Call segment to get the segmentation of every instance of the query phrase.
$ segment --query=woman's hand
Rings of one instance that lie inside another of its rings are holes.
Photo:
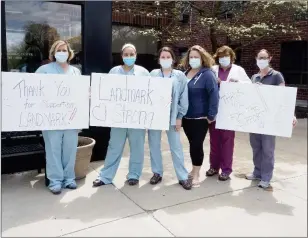
[[[219,78],[217,78],[217,83],[220,84],[221,83],[221,79]]]
[[[214,122],[214,120],[212,121],[208,119],[207,118],[208,124],[210,124]]]
[[[182,120],[181,119],[177,119],[176,122],[175,130],[178,131],[180,131],[182,124]]]
[[[293,129],[297,124],[297,118],[294,116],[292,124],[293,125]]]

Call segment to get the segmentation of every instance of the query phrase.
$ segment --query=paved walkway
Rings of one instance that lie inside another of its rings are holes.
[[[163,139],[165,175],[162,183],[157,186],[147,184],[152,174],[150,168],[148,147],[146,145],[146,155],[144,172],[139,187],[128,187],[124,182],[128,167],[128,150],[126,149],[121,165],[113,185],[97,188],[92,188],[92,183],[103,164],[99,162],[92,163],[87,178],[79,182],[79,188],[74,191],[66,191],[58,196],[54,196],[44,188],[44,175],[33,172],[14,175],[2,175],[2,236],[82,236],[86,237],[119,236],[217,236],[307,236],[307,119],[302,119],[293,133],[292,139],[282,138],[277,139],[275,178],[273,182],[273,192],[264,191],[256,187],[256,183],[243,179],[243,174],[251,172],[252,168],[251,151],[247,134],[237,133],[235,149],[234,172],[230,181],[220,182],[216,178],[205,178],[200,188],[189,191],[183,190],[177,183],[165,135]],[[190,169],[188,146],[184,133],[182,139],[185,146],[186,164]],[[206,157],[208,159],[209,142],[207,137],[205,144]],[[203,174],[208,167],[207,159],[204,164]]]

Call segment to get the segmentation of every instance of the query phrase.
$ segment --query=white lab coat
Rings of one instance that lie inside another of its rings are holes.
[[[227,82],[231,81],[229,80],[231,79],[236,80],[242,83],[251,83],[251,79],[248,76],[245,71],[242,67],[235,64],[232,64],[232,66],[226,81]],[[212,68],[212,69],[215,73],[216,77],[218,77],[219,65],[214,65]]]

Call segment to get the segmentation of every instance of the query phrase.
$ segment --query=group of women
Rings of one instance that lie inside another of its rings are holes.
[[[174,52],[168,47],[163,47],[158,53],[160,68],[150,72],[141,66],[135,64],[137,56],[137,51],[135,46],[131,44],[125,44],[122,48],[123,65],[116,66],[110,70],[110,74],[162,77],[172,81],[172,100],[170,108],[170,126],[167,135],[174,167],[179,184],[186,190],[200,186],[200,171],[204,158],[203,144],[208,130],[210,135],[210,169],[206,172],[206,176],[213,176],[217,174],[220,181],[225,181],[229,179],[232,172],[232,166],[235,132],[215,128],[215,119],[218,112],[219,96],[219,88],[221,81],[243,83],[253,83],[284,86],[284,80],[282,74],[270,68],[271,55],[266,50],[262,50],[257,54],[256,61],[260,71],[250,79],[243,68],[235,64],[235,54],[232,49],[227,46],[221,46],[212,57],[205,49],[197,45],[190,48],[180,64],[185,72],[175,69],[176,59]],[[49,188],[52,193],[60,194],[63,188],[76,189],[76,185],[74,173],[74,166],[76,154],[78,130],[63,130],[59,131],[43,131],[46,150],[47,170],[47,176],[50,181]],[[127,183],[132,186],[138,184],[142,172],[144,159],[145,129],[111,128],[110,140],[104,166],[98,177],[93,183],[94,187],[111,184],[117,172],[122,156],[127,137],[130,147],[129,170],[127,176]],[[250,134],[250,141],[253,153],[254,171],[245,178],[252,180],[260,180],[259,186],[263,188],[269,187],[273,172],[274,166],[275,136],[256,134]],[[50,49],[50,58],[52,62],[39,68],[36,73],[80,74],[79,70],[68,64],[73,57],[73,52],[66,41],[57,41]],[[150,180],[150,184],[155,185],[162,181],[163,175],[163,161],[161,149],[161,130],[147,130],[153,176]],[[189,142],[192,169],[189,174],[184,164],[184,155],[180,137],[180,131],[182,127]],[[293,125],[295,126],[296,118],[294,117]]]

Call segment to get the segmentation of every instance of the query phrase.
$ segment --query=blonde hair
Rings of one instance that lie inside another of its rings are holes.
[[[196,51],[200,54],[201,58],[201,65],[204,67],[211,68],[214,64],[215,66],[215,61],[211,55],[202,47],[198,45],[196,45],[191,47],[181,61],[181,66],[186,70],[190,68],[189,61],[189,56],[191,51]]]
[[[59,40],[55,42],[54,42],[50,49],[49,54],[49,60],[52,61],[56,61],[55,56],[54,58],[55,54],[60,46],[65,45],[67,46],[69,57],[68,55],[68,60],[66,61],[70,62],[74,57],[74,53],[70,46],[69,47],[69,43],[67,41]]]

